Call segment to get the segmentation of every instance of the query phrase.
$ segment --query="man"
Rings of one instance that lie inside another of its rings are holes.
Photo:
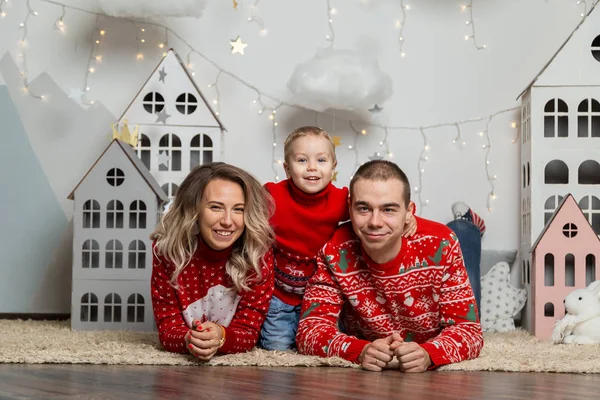
[[[408,238],[402,237],[405,220],[414,210],[414,204],[410,202],[410,185],[404,172],[393,162],[378,160],[362,164],[350,182],[349,210],[351,221],[339,227],[332,238],[319,253],[317,271],[308,284],[304,297],[296,345],[301,353],[322,356],[338,356],[361,365],[366,370],[381,371],[395,358],[403,372],[423,372],[443,365],[477,357],[484,343],[475,301],[456,236],[448,227],[419,217],[416,234]]]

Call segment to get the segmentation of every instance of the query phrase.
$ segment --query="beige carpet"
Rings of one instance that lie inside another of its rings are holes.
[[[70,330],[68,321],[40,321],[0,320],[0,363],[130,364],[179,365],[198,365],[197,361],[188,356],[169,353],[161,349],[155,333],[142,333],[113,331],[95,332],[75,332]],[[478,359],[442,367],[443,370],[481,371],[562,372],[600,373],[600,345],[553,345],[547,342],[541,342],[522,330],[503,334],[486,334],[484,349]],[[217,356],[208,365],[251,366],[296,366],[315,367],[320,366],[357,367],[339,358],[323,358],[300,355],[294,352],[276,352],[256,349],[244,354]]]

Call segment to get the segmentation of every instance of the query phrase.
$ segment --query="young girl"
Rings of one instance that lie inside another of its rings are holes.
[[[275,290],[265,322],[262,327],[259,345],[267,350],[285,350],[295,347],[295,340],[305,286],[316,270],[316,256],[318,251],[331,237],[340,222],[348,220],[348,188],[339,189],[331,184],[337,162],[334,143],[330,136],[322,129],[314,126],[305,126],[295,130],[286,139],[284,145],[284,167],[288,179],[278,183],[268,183],[264,186],[274,198],[276,206],[271,222],[276,235],[276,242],[273,250],[275,259]],[[411,235],[417,227],[414,218],[406,233]]]
[[[188,352],[204,361],[208,361],[217,353],[232,353],[248,351],[256,344],[261,326],[265,318],[273,290],[273,257],[271,249],[275,237],[269,223],[273,200],[256,179],[242,169],[223,163],[214,163],[194,168],[183,181],[173,203],[152,235],[154,257],[151,287],[153,306],[160,341],[167,351]]]

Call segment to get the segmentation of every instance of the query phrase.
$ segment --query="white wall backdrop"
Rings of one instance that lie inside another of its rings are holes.
[[[73,204],[65,198],[109,142],[110,127],[129,104],[169,47],[174,48],[186,63],[189,55],[196,81],[209,101],[218,100],[216,107],[227,130],[224,143],[225,161],[245,168],[264,182],[283,176],[283,169],[276,161],[282,158],[283,140],[292,129],[304,124],[317,124],[340,138],[338,185],[347,185],[355,168],[378,151],[386,158],[385,129],[393,159],[407,172],[421,216],[448,223],[451,203],[463,200],[484,218],[488,228],[482,245],[487,249],[517,249],[519,228],[519,140],[513,141],[518,133],[518,111],[498,112],[518,106],[517,98],[579,22],[586,2],[571,0],[473,0],[471,9],[461,10],[470,1],[438,0],[330,0],[331,13],[325,0],[284,0],[238,1],[237,11],[231,1],[208,1],[200,18],[165,18],[144,22],[98,15],[96,0],[0,0],[0,85],[5,85],[25,135],[66,221],[71,221]],[[332,48],[356,50],[366,59],[376,59],[382,72],[392,77],[392,95],[377,116],[366,110],[316,112],[287,105],[291,100],[287,84],[297,65],[311,59],[319,49],[328,47],[329,15],[335,36]],[[55,248],[45,264],[19,265],[19,256],[7,265],[5,254],[0,257],[1,276],[14,276],[21,286],[10,297],[0,294],[0,312],[68,312],[70,299],[70,225],[60,222],[61,232],[45,223],[39,213],[28,213],[18,196],[8,196],[9,168],[20,169],[20,161],[13,165],[1,164],[2,209],[19,211],[19,220],[3,231],[0,240],[8,243],[30,224],[42,230],[33,242],[16,242],[2,251],[20,253],[51,239]],[[7,127],[0,127],[0,156],[10,153],[13,142]],[[230,42],[239,36],[246,45],[244,55],[232,54]],[[72,94],[87,87],[86,99],[94,104],[84,104]],[[474,22],[477,44],[487,47],[478,51],[470,37]],[[15,283],[8,279],[0,280],[0,293]],[[23,75],[29,81],[29,94],[23,90]],[[278,107],[274,121],[267,118],[274,107]],[[38,276],[49,276],[44,285],[36,280]],[[259,116],[261,101],[268,108]],[[20,196],[36,195],[22,189]],[[44,96],[43,101],[29,95]]]

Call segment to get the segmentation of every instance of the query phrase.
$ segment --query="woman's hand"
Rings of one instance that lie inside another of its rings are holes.
[[[185,337],[186,344],[190,353],[202,361],[208,361],[216,354],[218,349],[220,346],[223,333],[221,326],[212,322],[205,322],[200,325],[200,321],[194,321],[192,328],[188,332]]]

